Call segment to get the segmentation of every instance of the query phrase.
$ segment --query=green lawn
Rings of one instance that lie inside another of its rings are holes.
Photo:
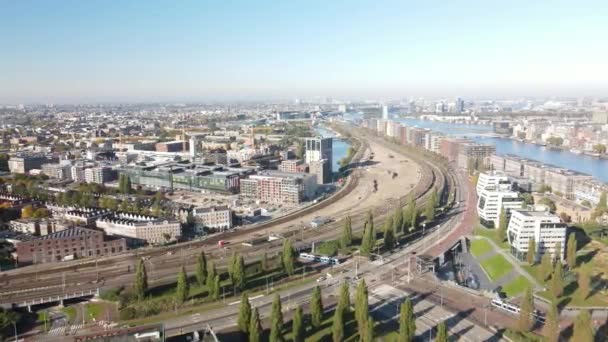
[[[474,239],[476,240],[471,240],[471,244],[470,248],[471,254],[475,256],[475,257],[479,257],[488,253],[492,251],[493,250],[492,246],[487,240],[479,239]]]
[[[515,279],[509,283],[503,286],[502,290],[506,293],[507,296],[512,297],[513,297],[523,292],[529,287],[532,285],[529,282],[525,277],[520,275]]]
[[[481,262],[481,265],[488,275],[491,280],[496,280],[507,274],[512,271],[513,267],[502,255],[496,255]]]
[[[95,321],[99,321],[104,319],[105,308],[106,304],[102,303],[98,303],[92,302],[91,303],[87,303],[85,304],[86,314],[86,320],[89,321],[93,321],[93,318]]]
[[[73,322],[76,316],[76,309],[73,307],[68,307],[70,306],[61,308],[61,311],[65,314],[67,315],[69,321],[72,322]]]
[[[496,230],[494,229],[488,229],[484,227],[479,223],[477,223],[474,230],[474,235],[481,236],[488,238],[495,242],[500,248],[505,249],[509,249],[509,245],[507,241],[498,241],[501,240],[497,238]]]

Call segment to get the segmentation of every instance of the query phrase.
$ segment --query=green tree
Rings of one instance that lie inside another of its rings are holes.
[[[447,342],[448,340],[448,332],[447,328],[446,323],[447,322],[443,321],[439,323],[437,327],[437,335],[435,341],[438,342]]]
[[[549,285],[550,290],[553,295],[556,299],[560,297],[563,293],[564,288],[563,279],[563,267],[560,259],[557,259],[554,267],[554,271],[551,278]]]
[[[189,293],[189,286],[187,274],[184,267],[182,266],[180,271],[178,274],[176,292],[176,300],[178,304],[182,304],[188,299]]]
[[[549,252],[545,252],[542,257],[541,260],[540,268],[540,272],[543,278],[543,280],[547,280],[551,275],[553,270],[553,267],[551,255]]]
[[[392,217],[388,217],[384,225],[384,246],[386,250],[391,250],[394,248],[396,240],[395,239],[395,234],[393,228],[393,221]]]
[[[425,216],[427,221],[433,221],[435,217],[435,209],[437,205],[438,200],[437,193],[436,189],[431,193],[431,198],[427,201],[425,211]]]
[[[398,342],[410,342],[414,340],[416,328],[414,312],[412,303],[410,298],[408,297],[405,302],[401,304],[400,310],[399,327],[399,331]]]
[[[590,264],[586,263],[581,265],[580,269],[578,273],[578,283],[579,291],[580,295],[583,300],[587,299],[591,292],[591,273]]]
[[[342,310],[336,309],[334,314],[332,326],[332,334],[333,342],[342,342],[344,339],[344,318],[341,311]]]
[[[364,339],[363,337],[363,342],[373,342],[375,338],[375,321],[369,314],[366,320],[366,325],[364,330],[359,332],[361,333],[359,334],[363,333]]]
[[[295,270],[295,251],[293,247],[290,239],[285,239],[283,244],[283,248],[281,258],[284,271],[289,275],[293,275]]]
[[[361,279],[357,287],[355,299],[355,315],[359,330],[360,334],[366,330],[367,326],[367,322],[369,310],[368,296],[368,292],[366,284],[364,279]]]
[[[545,197],[538,201],[540,202],[537,203],[544,205],[548,207],[551,213],[555,213],[556,209],[556,205],[555,202],[550,199],[546,197]]]
[[[272,342],[280,342],[284,341],[282,332],[283,322],[282,307],[281,300],[279,294],[276,294],[272,304],[271,319],[271,323],[269,341]]]
[[[219,275],[215,275],[212,287],[212,297],[213,299],[218,300],[220,296],[221,288],[220,281],[220,277]]]
[[[560,334],[559,321],[559,315],[556,303],[552,301],[548,312],[546,317],[545,324],[543,328],[543,333],[546,337],[546,342],[558,342]]]
[[[321,326],[323,319],[323,312],[324,312],[322,300],[321,291],[319,286],[315,286],[312,292],[310,305],[311,315],[311,322],[313,327],[318,328]]]
[[[207,276],[207,266],[206,257],[204,251],[203,251],[199,254],[197,258],[196,269],[196,277],[198,286],[204,286],[206,282]]]
[[[528,247],[528,251],[526,255],[526,262],[531,265],[535,265],[534,264],[536,260],[536,242],[533,236],[529,240]]]
[[[568,238],[567,245],[567,253],[566,258],[569,269],[574,269],[576,266],[576,258],[577,244],[576,240],[575,235],[574,233],[571,233]]]
[[[503,207],[501,210],[499,217],[499,223],[497,231],[497,237],[501,242],[506,240],[507,238],[508,221],[507,214],[507,210]]]
[[[371,254],[375,245],[376,240],[375,237],[375,233],[373,224],[370,224],[369,221],[365,223],[363,235],[361,244],[360,249],[360,254],[367,256]]]
[[[139,300],[144,300],[148,287],[147,273],[143,259],[139,259],[136,269],[135,277],[134,288],[135,297]]]
[[[245,289],[246,282],[245,271],[245,266],[243,257],[239,254],[236,259],[235,263],[233,266],[233,285],[235,289],[241,291]]]
[[[562,247],[560,242],[559,241],[555,244],[554,251],[554,256],[555,260],[560,260],[560,264],[561,263],[562,257]]]
[[[534,310],[534,303],[532,291],[532,288],[529,287],[525,292],[525,293],[520,306],[520,310],[518,322],[518,326],[519,330],[523,332],[527,332],[531,331],[534,322],[533,319],[532,314]]]
[[[345,220],[345,222],[340,243],[341,243],[341,248],[346,248],[352,245],[353,236],[352,233],[352,225],[351,218],[349,215]]]
[[[210,263],[209,261],[209,266],[207,267],[208,273],[206,280],[207,284],[206,284],[210,294],[214,284],[215,278],[217,275],[217,271],[214,263],[211,261]]]
[[[582,310],[578,315],[574,323],[572,341],[581,342],[594,342],[594,330],[593,332],[591,317],[588,310]]]
[[[292,326],[293,342],[304,342],[305,334],[305,328],[303,322],[303,312],[302,307],[298,305],[295,310],[292,322]]]
[[[249,333],[249,342],[260,342],[261,340],[262,330],[263,332],[262,327],[260,321],[259,313],[257,308],[254,308],[251,314],[251,318],[250,320],[248,329]]]
[[[0,309],[0,338],[3,337],[2,334],[3,330],[4,330],[8,327],[14,323],[16,323],[20,320],[19,314],[14,311],[1,308]]]
[[[246,336],[248,335],[249,331],[249,327],[251,319],[252,311],[251,305],[249,301],[248,295],[244,292],[241,294],[241,298],[239,310],[239,315],[237,320],[237,324],[241,332]]]
[[[350,299],[349,286],[347,282],[346,281],[341,283],[341,285],[339,290],[337,308],[336,310],[341,312],[344,317],[350,310]]]
[[[403,227],[403,218],[402,214],[401,209],[400,207],[396,207],[393,216],[393,231],[398,234],[402,233]]]

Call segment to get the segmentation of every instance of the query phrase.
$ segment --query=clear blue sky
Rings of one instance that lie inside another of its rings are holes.
[[[313,96],[395,98],[412,96],[561,95],[599,95],[608,88],[608,1],[550,1],[534,0],[512,1],[402,1],[347,1],[315,0],[247,1],[213,0],[181,1],[6,0],[0,2],[0,102],[69,102],[224,99],[241,98],[288,98]]]

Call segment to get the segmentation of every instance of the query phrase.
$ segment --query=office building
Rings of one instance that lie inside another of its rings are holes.
[[[316,179],[318,184],[326,184],[332,182],[332,178],[331,165],[328,165],[329,163],[327,159],[323,159],[316,161],[311,161],[309,164],[309,173],[315,175],[316,175]]]
[[[488,167],[489,163],[490,157],[495,154],[496,150],[495,146],[490,144],[464,143],[459,146],[457,165],[462,169],[467,169],[469,164],[469,160],[474,160],[478,163]]]
[[[524,261],[529,251],[529,243],[531,238],[535,240],[536,251],[535,255],[537,261],[541,259],[544,253],[550,253],[554,258],[557,252],[555,249],[559,243],[561,247],[559,254],[563,260],[566,243],[567,224],[561,222],[558,216],[545,211],[512,210],[511,217],[508,227],[507,235],[509,243],[511,247],[511,253],[519,259]]]
[[[501,184],[510,184],[509,177],[502,173],[494,171],[487,172],[483,172],[479,174],[477,182],[476,191],[478,196],[480,195],[481,191],[487,187],[491,186],[495,187]]]
[[[257,175],[253,175],[246,179],[241,180],[241,197],[267,203],[289,205],[296,205],[304,201],[313,199],[316,191],[317,182],[316,175],[301,173],[286,173],[271,171],[264,171]]]
[[[333,159],[333,151],[332,147],[333,139],[329,138],[316,137],[314,138],[307,138],[305,142],[305,161],[310,165],[317,161],[317,164],[311,166],[316,170],[315,174],[322,174],[324,179],[316,179],[320,184],[324,184],[326,182],[331,182]],[[318,171],[318,166],[323,166],[323,172]]]
[[[180,152],[188,150],[188,141],[184,140],[183,141],[178,141],[162,142],[155,144],[155,148],[157,152]]]
[[[182,235],[180,222],[176,220],[162,219],[150,216],[125,213],[115,213],[115,214],[98,218],[95,223],[98,228],[103,230],[107,235],[124,237],[133,242],[139,243],[144,242],[150,244],[160,244],[178,240]]]
[[[45,163],[47,164],[42,164],[41,169],[42,173],[52,179],[63,181],[68,181],[72,179],[71,174],[71,164],[67,163]]]
[[[27,265],[60,261],[75,258],[98,257],[113,255],[124,252],[127,248],[125,239],[105,237],[102,231],[79,227],[75,227],[48,234],[28,241],[22,241],[16,244],[17,261],[19,265]]]
[[[45,154],[41,153],[36,153],[22,152],[10,157],[8,161],[8,166],[11,173],[24,174],[34,169],[41,169],[42,165],[48,163],[56,163],[57,159],[47,158]]]
[[[107,166],[100,166],[96,167],[85,169],[84,174],[85,182],[89,183],[102,184],[112,181],[116,179],[116,173],[111,167]]]
[[[233,212],[226,206],[214,206],[212,207],[200,208],[196,208],[192,209],[192,213],[196,221],[201,224],[202,227],[215,229],[222,232],[227,229],[231,229],[233,226]],[[203,233],[199,231],[198,233]]]
[[[509,220],[510,214],[512,210],[522,208],[523,199],[518,197],[519,196],[517,192],[511,190],[511,184],[498,184],[500,185],[486,187],[480,191],[477,206],[478,215],[482,224],[487,227],[496,228],[500,226],[500,217],[502,210],[506,211],[507,220]]]

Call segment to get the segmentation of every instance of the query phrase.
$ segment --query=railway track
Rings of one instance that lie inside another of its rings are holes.
[[[147,251],[143,253],[133,254],[107,260],[90,261],[57,269],[53,269],[1,277],[0,284],[13,288],[18,287],[21,292],[9,291],[0,293],[0,303],[15,302],[31,295],[40,296],[56,295],[66,287],[78,287],[86,285],[97,284],[102,287],[112,287],[112,282],[130,275],[134,271],[125,267],[116,267],[117,262],[134,264],[140,257],[151,258],[162,256],[166,259],[155,265],[153,270],[149,275],[151,282],[162,280],[162,273],[168,271],[175,273],[179,266],[184,265],[191,270],[195,263],[194,255],[199,253],[201,246],[216,246],[218,240],[234,240],[240,237],[251,236],[267,227],[258,227],[240,231],[232,232],[203,241]],[[411,191],[392,202],[404,206],[413,192],[418,207],[429,198],[434,187],[440,192],[453,190],[454,178],[446,177],[447,169],[429,162],[423,158],[399,149],[400,146],[376,139],[380,143],[399,154],[404,154],[419,164],[421,179]],[[313,241],[321,241],[335,238],[341,234],[342,219],[351,215],[354,233],[361,231],[363,227],[363,221],[369,208],[343,212],[345,213],[334,218],[335,222],[323,227],[323,232],[313,229],[285,231],[287,234],[291,232],[297,248],[309,245]],[[236,251],[245,256],[249,262],[261,257],[259,245],[254,251],[250,246],[234,245],[231,249],[231,253]],[[387,215],[391,215],[395,207],[379,206],[372,209],[377,226]],[[218,261],[216,264],[221,268],[226,260],[226,253],[216,248],[207,256]],[[264,245],[263,250],[270,255],[280,252],[282,241],[274,241]],[[29,290],[33,288],[45,288],[49,290]],[[180,251],[171,257],[166,254]],[[154,280],[155,272],[161,276]],[[63,277],[57,275],[62,273],[70,275]]]

